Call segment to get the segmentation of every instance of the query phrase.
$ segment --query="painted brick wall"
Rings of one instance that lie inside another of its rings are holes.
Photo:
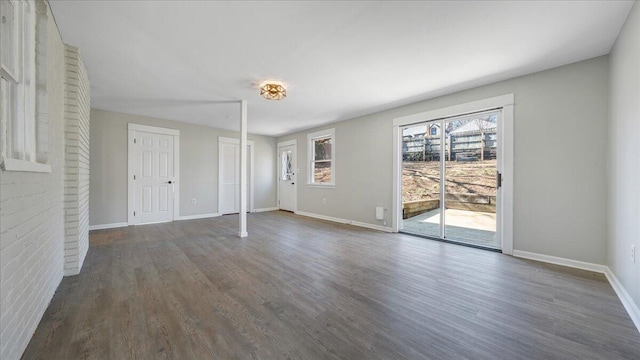
[[[0,359],[11,360],[20,358],[63,276],[64,243],[63,200],[64,158],[64,80],[65,76],[64,47],[51,13],[45,2],[37,0],[38,19],[36,67],[37,71],[37,126],[38,160],[46,159],[52,168],[52,173],[0,172]]]
[[[77,48],[69,45],[65,45],[65,66],[66,70],[65,89],[65,171],[64,180],[65,246],[64,275],[75,275],[79,273],[88,250],[89,212],[89,156],[90,94],[88,76],[81,56]]]

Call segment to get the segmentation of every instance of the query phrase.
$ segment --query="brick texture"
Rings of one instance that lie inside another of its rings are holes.
[[[64,119],[65,101],[65,48],[46,1],[38,0],[36,4],[37,14],[36,45],[36,127],[37,161],[48,163],[52,169],[51,173],[39,173],[0,171],[0,360],[19,360],[63,276],[65,267],[65,157],[65,123]],[[79,175],[78,184],[88,181],[88,171],[84,177],[84,170],[78,170]]]
[[[75,275],[79,273],[88,249],[89,213],[89,136],[90,114],[90,91],[87,73],[80,53],[76,47],[65,45],[65,67],[66,71],[65,88],[65,119],[64,123],[65,143],[64,196],[65,231],[65,246],[64,275]]]

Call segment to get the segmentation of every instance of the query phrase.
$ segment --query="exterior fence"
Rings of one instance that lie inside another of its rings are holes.
[[[474,131],[463,133],[445,135],[445,160],[450,161],[471,161],[495,159],[497,152],[497,134],[495,128],[482,131]],[[403,161],[439,161],[441,152],[441,138],[438,136],[423,135],[403,136]]]

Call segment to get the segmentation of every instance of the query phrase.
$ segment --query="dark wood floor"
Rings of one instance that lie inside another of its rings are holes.
[[[237,239],[236,216],[124,228],[91,232],[91,245],[81,275],[64,279],[26,351],[24,359],[160,359],[628,359],[640,359],[640,335],[603,275],[514,258],[497,253],[396,234],[390,234],[310,219],[283,212],[250,214],[248,239]]]

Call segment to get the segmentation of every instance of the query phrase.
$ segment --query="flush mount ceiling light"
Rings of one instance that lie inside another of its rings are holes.
[[[263,82],[259,85],[260,91],[260,95],[269,100],[281,100],[285,98],[287,94],[286,93],[286,88],[282,82],[269,80]]]

